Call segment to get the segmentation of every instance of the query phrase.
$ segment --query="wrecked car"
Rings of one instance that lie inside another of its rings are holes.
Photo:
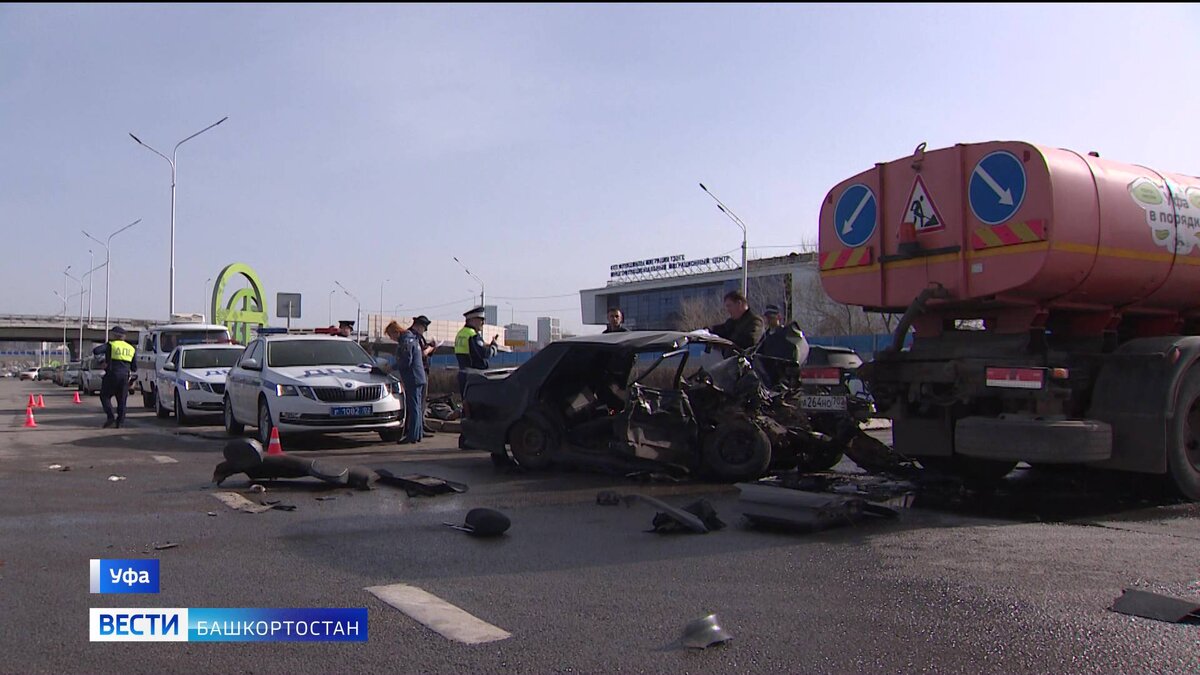
[[[824,469],[839,461],[846,439],[813,432],[802,409],[784,395],[765,391],[748,358],[723,339],[709,334],[653,331],[636,331],[565,339],[550,344],[516,370],[470,372],[464,397],[461,446],[489,451],[497,463],[512,461],[532,471],[558,465],[613,471],[644,471],[736,481],[757,479],[771,469]]]

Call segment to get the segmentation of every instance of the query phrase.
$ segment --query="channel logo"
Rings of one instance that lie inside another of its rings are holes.
[[[192,642],[364,642],[368,640],[368,618],[366,608],[90,608],[89,639],[94,642],[157,642],[161,641]]]
[[[90,593],[97,594],[160,593],[159,559],[90,559]]]

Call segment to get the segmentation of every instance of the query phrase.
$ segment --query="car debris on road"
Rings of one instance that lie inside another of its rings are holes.
[[[696,649],[705,649],[712,646],[725,643],[733,639],[733,636],[722,628],[716,615],[711,614],[702,618],[691,621],[684,628],[679,643],[686,647]]]
[[[1183,599],[1135,589],[1125,589],[1122,595],[1116,599],[1109,609],[1114,612],[1171,623],[1200,623],[1200,602],[1196,599]]]
[[[497,537],[503,535],[511,526],[511,521],[506,515],[496,510],[488,508],[473,508],[466,515],[463,524],[443,523],[445,526],[465,532],[473,537]]]

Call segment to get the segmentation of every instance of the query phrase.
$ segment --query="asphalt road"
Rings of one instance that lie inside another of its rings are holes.
[[[296,482],[252,494],[245,479],[234,477],[222,488],[294,504],[297,511],[234,512],[214,499],[210,477],[225,437],[218,426],[177,426],[138,409],[123,430],[104,430],[96,397],[74,406],[69,391],[46,384],[2,380],[0,392],[0,673],[890,673],[1195,672],[1200,669],[1200,629],[1117,615],[1105,610],[1126,586],[1199,597],[1200,522],[1195,508],[1113,480],[1081,482],[1077,476],[1012,475],[1001,492],[907,509],[901,519],[806,535],[765,533],[744,528],[736,506],[736,490],[727,486],[650,484],[584,474],[525,474],[495,469],[483,454],[456,450],[454,436],[439,434],[417,448],[381,444],[372,434],[330,437],[284,447],[290,452],[379,468],[431,474],[470,484],[465,495],[413,499],[388,486],[361,493]],[[367,607],[369,643],[89,643],[88,607],[203,607]],[[508,639],[474,646],[448,640],[364,591],[367,586],[413,584],[512,634]],[[731,527],[709,535],[647,535],[653,509],[596,506],[595,493],[603,488],[653,495],[681,506],[699,495],[708,498]],[[162,590],[158,596],[89,595],[89,558],[156,557],[161,560]],[[443,526],[477,505],[496,507],[511,515],[514,527],[501,541],[477,540]],[[735,640],[704,651],[687,650],[676,643],[684,623],[715,611]],[[28,393],[43,393],[47,408],[37,411],[38,429],[21,428]],[[153,545],[171,542],[180,546],[156,552]]]

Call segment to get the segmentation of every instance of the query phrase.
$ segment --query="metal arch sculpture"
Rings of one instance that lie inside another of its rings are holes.
[[[246,344],[250,341],[252,327],[266,327],[269,317],[267,301],[263,286],[256,273],[245,263],[234,263],[226,266],[221,272],[214,287],[210,308],[214,323],[224,325],[230,329],[232,339],[241,344]],[[221,300],[227,285],[238,276],[244,277],[250,287],[240,289],[232,294],[223,307]]]

